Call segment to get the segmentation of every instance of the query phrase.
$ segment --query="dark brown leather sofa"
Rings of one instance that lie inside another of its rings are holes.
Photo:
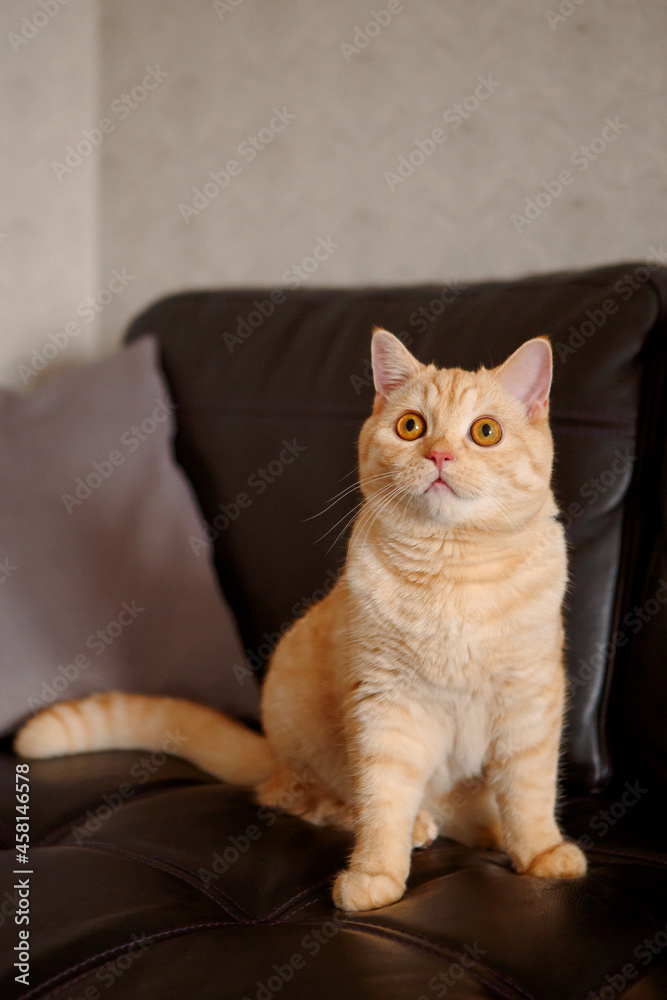
[[[32,975],[28,991],[14,983],[12,903],[3,900],[0,996],[41,1000],[146,1000],[307,998],[311,1000],[491,1000],[654,1000],[667,997],[667,565],[665,544],[667,409],[667,277],[657,265],[638,263],[499,283],[390,289],[195,292],[165,299],[137,318],[128,336],[157,333],[166,375],[177,406],[177,456],[194,486],[215,547],[216,568],[253,663],[261,674],[273,643],[292,617],[329,588],[344,558],[343,520],[320,542],[316,541],[358,502],[355,496],[310,521],[351,478],[357,433],[372,403],[368,340],[374,323],[401,334],[418,357],[448,366],[496,365],[529,336],[550,334],[555,356],[552,422],[556,443],[555,484],[571,546],[571,585],[566,608],[571,701],[563,754],[563,824],[588,852],[591,870],[583,880],[557,882],[516,876],[502,855],[471,850],[443,839],[414,854],[408,890],[402,901],[378,911],[345,915],[331,905],[330,886],[350,847],[349,836],[257,808],[243,790],[228,788],[175,758],[107,820],[97,836],[77,846],[71,832],[78,818],[115,791],[139,753],[104,753],[36,763],[31,770],[35,877],[31,913]],[[14,759],[7,749],[1,760],[4,883],[11,877]]]

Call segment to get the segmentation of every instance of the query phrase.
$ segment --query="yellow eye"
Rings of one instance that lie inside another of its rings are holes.
[[[484,447],[497,444],[502,439],[502,427],[494,418],[485,416],[479,418],[474,421],[470,428],[470,435],[473,441],[479,445]]]
[[[423,417],[419,414],[415,412],[407,412],[400,417],[396,425],[396,433],[401,439],[409,441],[415,440],[422,437],[426,430],[426,423]]]

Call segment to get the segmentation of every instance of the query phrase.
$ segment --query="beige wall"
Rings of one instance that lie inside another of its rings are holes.
[[[392,0],[335,2],[244,0],[71,0],[15,55],[8,41],[2,72],[10,159],[0,251],[8,290],[0,354],[0,381],[17,382],[16,364],[73,316],[86,295],[101,292],[106,303],[80,337],[100,351],[113,348],[130,316],[157,296],[188,287],[298,283],[300,263],[320,244],[318,270],[302,279],[313,285],[413,282],[504,276],[648,256],[665,241],[667,135],[665,129],[667,4],[661,0],[560,0],[550,3],[515,0]],[[102,131],[98,147],[59,182],[50,164],[88,128]],[[5,34],[39,3],[5,3]]]
[[[98,161],[94,155],[86,159],[70,174],[59,180],[51,164],[62,159],[68,144],[79,140],[81,129],[96,117],[98,100],[98,57],[99,35],[96,3],[72,0],[64,7],[44,0],[50,15],[36,2],[5,0],[0,6],[0,94],[0,149],[3,205],[0,214],[0,384],[35,385],[37,369],[48,366],[52,371],[60,364],[95,353],[99,340],[100,314],[85,302],[97,292],[99,233]]]

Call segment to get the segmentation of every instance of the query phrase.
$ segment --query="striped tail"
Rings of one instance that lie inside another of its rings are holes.
[[[40,712],[26,723],[16,736],[14,747],[17,753],[28,758],[42,758],[113,749],[137,749],[175,753],[225,782],[238,785],[256,785],[270,777],[275,769],[275,762],[266,738],[232,719],[208,707],[181,699],[110,692],[54,705]]]

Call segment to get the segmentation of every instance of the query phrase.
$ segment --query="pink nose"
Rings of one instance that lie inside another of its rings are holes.
[[[431,451],[427,457],[435,462],[439,474],[441,474],[443,463],[456,460],[455,456],[450,452],[446,451]]]

